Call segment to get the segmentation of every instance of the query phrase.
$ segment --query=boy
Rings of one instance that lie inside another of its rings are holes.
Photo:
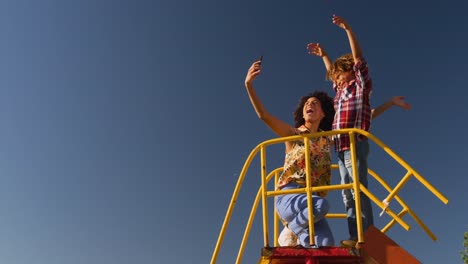
[[[372,81],[369,75],[367,63],[363,57],[361,49],[354,33],[349,25],[343,18],[333,15],[332,21],[336,25],[345,30],[347,34],[352,53],[341,56],[332,64],[328,56],[318,43],[311,43],[307,46],[309,53],[322,57],[325,66],[327,70],[326,79],[333,81],[333,88],[336,93],[334,103],[336,112],[332,128],[334,130],[350,128],[356,128],[369,131],[370,127],[370,120],[383,111],[371,111],[370,102],[370,94],[372,90]],[[350,139],[348,134],[343,134],[334,136],[335,149],[338,153],[338,162],[341,179],[341,184],[348,184],[353,182],[351,155],[350,144]],[[342,190],[343,200],[347,213],[347,219],[350,239],[341,241],[342,246],[354,247],[358,239],[356,220],[356,212],[354,196],[354,191],[350,189]],[[369,151],[368,139],[360,135],[356,137],[356,152],[358,179],[363,186],[368,187],[367,174],[367,158]],[[360,193],[362,222],[362,226],[364,231],[373,224],[373,214],[370,200],[364,193]],[[411,106],[404,102],[403,97],[393,97],[389,102],[385,104],[385,110],[392,105],[396,105],[408,110]]]

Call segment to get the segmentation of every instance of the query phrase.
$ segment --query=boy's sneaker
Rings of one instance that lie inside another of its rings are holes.
[[[342,247],[349,248],[355,248],[357,243],[357,241],[355,240],[351,240],[352,239],[348,240],[341,240],[340,243]]]

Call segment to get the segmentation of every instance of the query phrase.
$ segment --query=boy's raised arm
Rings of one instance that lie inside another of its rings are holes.
[[[351,26],[342,18],[338,16],[334,15],[332,19],[333,23],[346,31],[353,56],[355,63],[357,63],[361,61],[363,57],[362,51],[355,35],[351,28]]]

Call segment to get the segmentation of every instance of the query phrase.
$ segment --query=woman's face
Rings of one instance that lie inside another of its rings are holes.
[[[309,122],[313,122],[317,121],[319,122],[323,119],[325,115],[322,109],[321,103],[318,99],[314,97],[310,97],[305,103],[303,109],[303,116],[305,120]]]

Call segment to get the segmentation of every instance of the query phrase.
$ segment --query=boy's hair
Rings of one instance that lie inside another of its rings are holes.
[[[303,116],[303,108],[307,100],[312,97],[316,98],[320,101],[322,110],[325,116],[321,121],[319,125],[319,129],[326,131],[331,130],[334,117],[335,113],[334,104],[333,98],[329,96],[326,92],[320,91],[316,91],[313,93],[311,93],[305,96],[301,97],[295,110],[293,113],[296,128],[299,127],[305,123]]]
[[[331,66],[329,70],[326,75],[326,80],[334,81],[335,75],[343,72],[347,72],[353,70],[354,62],[353,54],[349,53],[344,55],[343,55],[335,60],[335,61]]]

